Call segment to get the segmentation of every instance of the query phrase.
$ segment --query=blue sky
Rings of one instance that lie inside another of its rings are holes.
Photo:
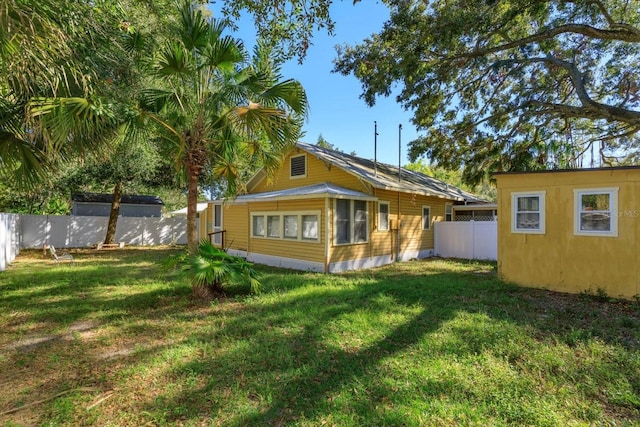
[[[301,82],[307,92],[310,105],[310,113],[304,128],[306,134],[302,141],[310,143],[316,143],[320,134],[328,141],[341,150],[349,153],[355,151],[358,156],[373,159],[374,155],[374,121],[378,122],[378,161],[394,165],[398,165],[398,125],[402,123],[402,148],[401,161],[404,166],[407,162],[407,143],[417,137],[415,129],[410,123],[411,113],[403,110],[393,97],[378,99],[374,107],[368,107],[360,97],[361,85],[355,77],[332,73],[333,61],[336,55],[334,47],[339,44],[355,44],[381,29],[389,13],[385,5],[374,1],[358,2],[354,6],[350,0],[333,2],[330,11],[335,22],[334,35],[329,37],[324,30],[316,33],[304,63],[300,66],[295,58],[283,67],[282,73],[284,78],[293,78]],[[254,34],[251,20],[242,20],[237,34],[250,49],[253,44]]]

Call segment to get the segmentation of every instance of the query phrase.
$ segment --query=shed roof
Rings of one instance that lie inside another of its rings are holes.
[[[493,172],[492,176],[511,175],[541,174],[552,173],[566,173],[589,172],[606,171],[629,170],[640,170],[640,166],[636,165],[631,165],[627,166],[613,166],[607,167],[585,168],[561,169],[547,169],[543,170],[523,171],[511,171]]]
[[[71,199],[73,202],[90,203],[112,203],[113,197],[113,194],[92,193],[84,192],[82,193],[71,193]],[[164,205],[164,204],[160,197],[148,195],[123,195],[121,199],[121,204],[153,205]]]

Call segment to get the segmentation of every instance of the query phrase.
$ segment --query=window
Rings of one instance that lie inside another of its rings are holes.
[[[602,188],[600,189],[594,189],[574,190],[575,221],[574,222],[574,234],[578,235],[605,236],[616,237],[618,233],[617,218],[616,214],[617,210],[617,204],[618,188]]]
[[[280,236],[280,216],[273,215],[269,215],[268,217],[267,215],[267,236],[273,238],[279,238]]]
[[[448,203],[446,204],[445,205],[445,221],[449,221],[448,222],[452,221],[453,217],[452,212],[452,204]]]
[[[425,230],[429,230],[430,228],[431,220],[430,207],[428,206],[423,206],[422,209],[422,229]]]
[[[351,241],[350,213],[351,201],[342,199],[337,199],[335,212],[336,218],[336,243],[341,244],[350,243]]]
[[[318,215],[302,215],[302,240],[317,240],[319,235],[318,230]]]
[[[366,201],[358,200],[336,199],[335,204],[335,244],[364,243],[368,241],[368,204]]]
[[[252,235],[258,237],[264,237],[265,235],[264,224],[264,216],[253,216],[252,221]]]
[[[378,231],[385,231],[389,230],[389,210],[390,212],[389,202],[378,202]]]
[[[512,193],[512,233],[545,234],[545,216],[544,212],[545,202],[545,191],[541,192],[536,192],[524,193],[522,192]]]
[[[284,238],[291,239],[298,239],[298,219],[297,215],[284,215]]]
[[[294,240],[312,242],[319,242],[319,225],[320,211],[307,211],[303,212],[251,212],[252,237],[275,239],[279,239]]]
[[[353,241],[357,243],[367,242],[367,201],[354,201],[354,232]]]
[[[290,178],[297,178],[306,177],[306,155],[302,154],[304,155],[292,156],[290,159]]]

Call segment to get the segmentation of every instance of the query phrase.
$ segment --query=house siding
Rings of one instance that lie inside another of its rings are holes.
[[[498,197],[498,274],[505,280],[525,286],[545,288],[557,291],[574,293],[603,290],[610,296],[630,298],[640,293],[640,169],[613,169],[601,170],[497,175]],[[618,221],[618,237],[585,236],[574,234],[575,209],[574,190],[618,187],[618,206],[612,206]],[[513,233],[511,228],[512,214],[512,192],[545,191],[545,234]]]
[[[227,204],[223,204],[223,230],[225,230],[225,246],[231,249],[244,252],[249,250],[249,245],[248,239],[250,227],[248,212],[248,206],[244,204],[225,203]]]
[[[348,188],[371,194],[371,188],[353,175],[343,170],[331,165],[326,164],[318,159],[313,155],[301,150],[295,149],[286,156],[279,170],[271,180],[266,179],[259,183],[255,188],[251,190],[251,193],[257,193],[281,190],[311,185],[324,182],[332,183],[342,187]],[[307,172],[306,177],[302,177],[290,178],[290,160],[291,156],[297,156],[301,154],[306,154],[307,162]]]
[[[233,242],[230,247],[236,250],[245,251],[249,254],[259,254],[271,256],[277,256],[324,264],[325,256],[325,198],[270,202],[253,202],[243,205],[230,205],[225,212],[224,227],[227,231],[226,238]],[[251,237],[251,214],[258,212],[272,212],[297,214],[304,211],[316,211],[320,214],[319,221],[319,241],[300,241],[285,239]],[[241,239],[239,230],[243,230],[245,234]]]
[[[446,200],[433,197],[382,190],[377,190],[375,195],[383,202],[389,202],[390,213],[389,215],[390,223],[395,223],[400,216],[401,223],[399,244],[400,249],[398,252],[398,230],[377,230],[378,202],[369,202],[369,241],[365,243],[341,245],[334,245],[333,229],[330,234],[330,247],[329,260],[331,264],[371,258],[376,260],[375,265],[383,264],[394,261],[398,255],[400,260],[424,257],[432,254],[434,246],[434,231],[433,222],[444,220],[445,204]],[[422,230],[422,206],[429,206],[431,210],[432,223],[429,230]],[[330,209],[333,216],[333,202]],[[332,216],[329,223],[333,224]]]

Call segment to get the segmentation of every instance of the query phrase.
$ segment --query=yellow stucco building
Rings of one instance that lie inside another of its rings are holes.
[[[521,173],[495,173],[498,191],[498,271],[502,279],[522,285],[572,293],[605,291],[608,296],[631,298],[640,294],[640,167],[620,167]]]
[[[434,223],[451,217],[453,205],[482,201],[474,195],[423,174],[383,164],[314,145],[299,143],[285,158],[277,174],[269,180],[261,170],[248,184],[248,193],[231,200],[212,201],[206,215],[207,226],[200,228],[203,237],[215,232],[212,239],[231,253],[258,263],[295,269],[324,272],[335,272],[382,265],[396,261],[433,256],[434,242]]]

